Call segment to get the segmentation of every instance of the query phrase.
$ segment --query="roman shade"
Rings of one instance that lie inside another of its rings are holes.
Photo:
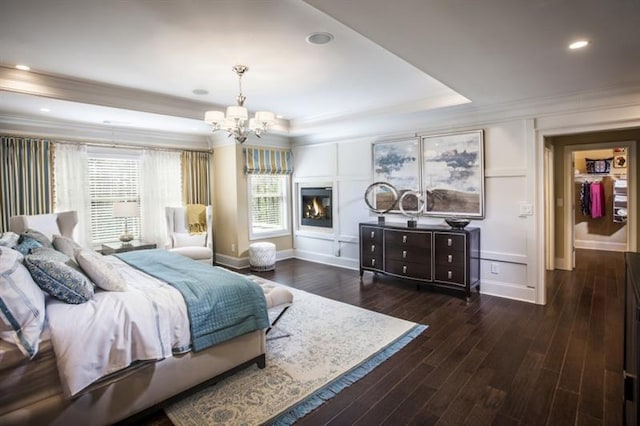
[[[284,175],[290,175],[293,171],[293,163],[291,151],[285,150],[280,150],[253,148],[246,148],[245,151],[246,156],[245,171],[246,174],[261,174]]]

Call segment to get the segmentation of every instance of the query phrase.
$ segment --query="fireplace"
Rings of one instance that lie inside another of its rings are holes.
[[[328,228],[332,228],[332,187],[309,187],[307,188],[301,188],[301,225],[321,227]]]

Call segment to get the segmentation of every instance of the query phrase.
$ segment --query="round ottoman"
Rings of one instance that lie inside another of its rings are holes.
[[[251,271],[263,272],[266,271],[271,271],[275,269],[276,255],[276,248],[275,244],[268,242],[259,242],[257,243],[253,243],[249,245],[249,262]]]

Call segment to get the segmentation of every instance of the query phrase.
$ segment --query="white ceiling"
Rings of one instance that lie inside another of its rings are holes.
[[[237,79],[230,67],[239,63],[250,67],[242,82],[249,110],[271,110],[290,123],[290,134],[298,135],[341,116],[342,121],[366,125],[363,117],[379,124],[410,115],[468,102],[481,106],[601,89],[639,85],[640,77],[640,2],[636,0],[394,0],[238,0],[128,1],[108,2],[96,0],[1,0],[0,11],[0,101],[0,119],[14,116],[53,119],[115,127],[129,127],[183,133],[208,134],[208,128],[199,120],[205,110],[235,103]],[[336,36],[332,43],[318,47],[304,42],[307,33],[326,30]],[[568,51],[567,44],[580,36],[591,40],[591,45],[583,51]],[[24,82],[11,68],[20,62],[33,68]],[[194,88],[208,90],[208,96],[193,95]]]

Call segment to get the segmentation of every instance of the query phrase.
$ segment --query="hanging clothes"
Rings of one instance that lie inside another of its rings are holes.
[[[584,181],[581,186],[580,193],[580,199],[581,211],[583,215],[587,216],[591,216],[591,205],[590,186],[590,182]]]
[[[591,218],[597,218],[605,216],[605,199],[604,186],[602,182],[594,182],[590,184],[591,212]]]

